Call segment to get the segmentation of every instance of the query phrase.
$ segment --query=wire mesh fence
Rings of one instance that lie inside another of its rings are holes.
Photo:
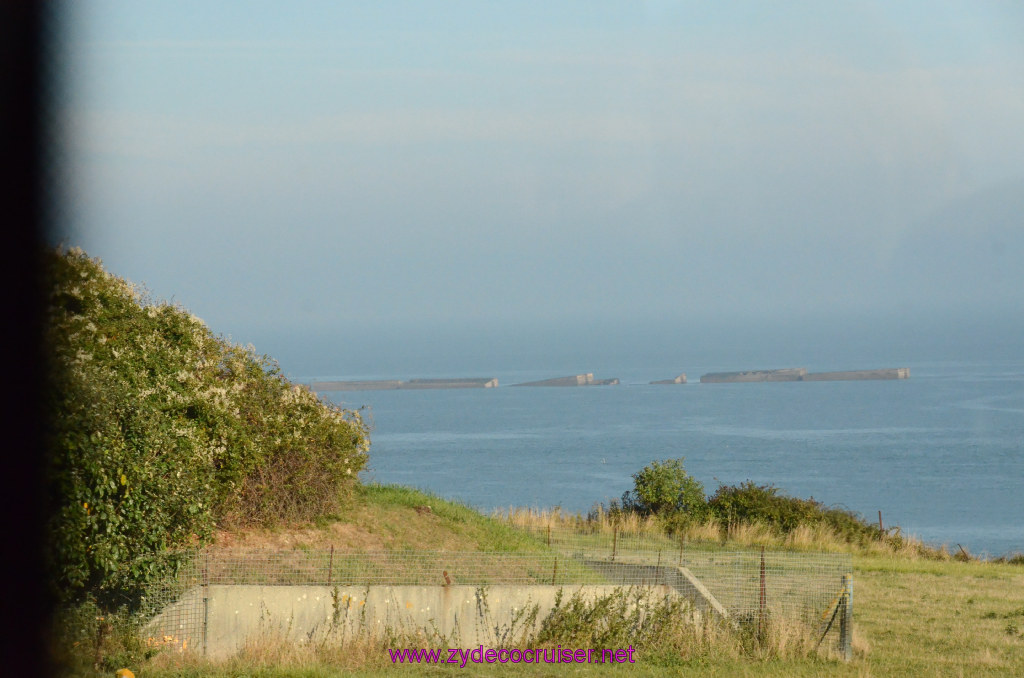
[[[586,532],[534,527],[527,529],[552,549],[584,562],[601,561],[650,565],[658,567],[685,567],[700,579],[726,609],[738,616],[759,612],[766,606],[773,611],[791,616],[809,609],[818,609],[828,605],[840,589],[845,578],[852,577],[852,559],[849,554],[728,548],[714,542],[690,542],[662,534],[646,534],[617,531]]]
[[[204,640],[206,628],[205,607],[205,582],[201,566],[202,551],[190,550],[174,554],[175,566],[163,580],[149,588],[142,600],[142,605],[136,616],[142,640],[147,647],[172,649],[182,651],[204,652]]]
[[[690,544],[667,537],[624,533],[586,534],[567,531],[537,530],[538,539],[551,548],[534,552],[442,552],[408,551],[352,552],[332,549],[300,549],[281,551],[210,548],[186,554],[173,578],[149,592],[146,610],[162,610],[159,615],[150,615],[142,627],[147,644],[200,651],[205,645],[207,596],[211,586],[311,586],[334,587],[501,585],[575,587],[589,585],[609,585],[627,587],[665,586],[692,600],[699,609],[740,626],[759,628],[780,622],[849,657],[852,616],[852,568],[849,554],[838,554],[726,549],[714,544]]]
[[[848,658],[851,648],[853,597],[852,559],[850,554],[727,548],[716,542],[691,542],[662,533],[642,533],[616,530],[584,530],[534,526],[525,528],[552,549],[569,555],[594,567],[614,563],[621,567],[654,567],[660,574],[670,570],[673,566],[693,576],[734,620],[764,624],[767,619],[796,625],[815,637],[819,644],[827,643]]]

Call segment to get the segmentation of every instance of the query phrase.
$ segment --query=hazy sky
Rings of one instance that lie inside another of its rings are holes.
[[[597,317],[636,323],[796,314],[928,312],[1024,314],[1024,4],[1017,2],[529,2],[152,2],[94,0],[66,5],[62,24],[59,135],[66,203],[61,238],[103,259],[108,268],[188,307],[218,331],[244,342],[280,331],[341,337],[354,327],[367,336],[409,323],[437,329],[477,324],[570,323]]]

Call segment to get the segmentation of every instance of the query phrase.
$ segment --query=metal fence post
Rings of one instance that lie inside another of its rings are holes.
[[[845,661],[850,661],[852,658],[852,613],[853,593],[852,574],[843,575],[842,583],[844,594],[841,602],[842,608],[840,615],[840,630],[839,649],[842,656]]]
[[[227,549],[190,551],[182,576],[168,582],[147,603],[158,615],[140,620],[148,638],[165,645],[176,642],[208,657],[211,639],[221,648],[226,630],[218,628],[218,638],[211,638],[209,620],[212,604],[213,564],[217,566],[218,597],[226,586],[318,586],[323,584],[323,560],[328,560],[328,586],[410,586],[465,585],[568,586],[611,583],[624,586],[670,585],[678,591],[696,586],[718,613],[751,625],[761,643],[770,637],[776,621],[792,621],[813,634],[819,648],[828,640],[830,653],[849,661],[853,655],[853,585],[852,562],[849,554],[773,553],[773,591],[771,608],[767,603],[767,549],[730,550],[707,545],[687,548],[683,535],[637,535],[625,531],[626,561],[618,560],[618,526],[614,526],[612,544],[608,544],[607,532],[575,540],[563,536],[552,526],[551,539],[559,548],[537,553],[474,553],[422,551],[341,553],[332,545],[319,550],[253,551]],[[333,577],[333,557],[340,557],[338,580]],[[674,554],[682,569],[678,571],[669,564]],[[604,557],[604,549],[610,547],[613,563]],[[545,538],[544,527],[537,528],[537,536]],[[460,575],[449,577],[453,567]],[[439,570],[444,581],[436,581]]]
[[[758,627],[758,634],[762,642],[765,638],[766,606],[766,579],[765,556],[765,549],[762,545],[760,556],[760,579],[759,602]]]
[[[203,607],[202,636],[203,650],[203,656],[207,656],[208,626],[209,588],[209,550],[204,548],[204,557],[202,575],[203,598],[202,596]]]

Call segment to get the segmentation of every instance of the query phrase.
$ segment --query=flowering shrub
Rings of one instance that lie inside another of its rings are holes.
[[[320,401],[313,393],[286,380],[273,360],[214,336],[202,321],[179,307],[151,301],[144,291],[109,273],[80,250],[48,253],[48,337],[51,353],[49,385],[52,519],[50,527],[56,585],[63,596],[120,591],[140,586],[160,574],[162,551],[208,540],[217,525],[242,526],[307,521],[333,511],[357,482],[357,473],[367,465],[368,432],[358,412],[344,410]]]

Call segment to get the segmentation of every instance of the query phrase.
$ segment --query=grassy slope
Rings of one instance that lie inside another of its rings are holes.
[[[227,547],[249,547],[275,549],[301,547],[320,548],[333,546],[342,551],[392,550],[404,549],[461,551],[532,551],[545,549],[539,541],[512,527],[482,515],[468,507],[407,487],[374,484],[361,486],[352,501],[337,515],[304,529],[247,530],[239,532],[222,531],[216,535],[216,545]]]
[[[861,558],[856,561],[855,618],[857,657],[849,664],[815,660],[758,661],[727,658],[712,658],[688,664],[647,663],[614,667],[506,665],[454,667],[393,667],[387,663],[353,672],[325,665],[284,668],[263,668],[251,666],[201,667],[163,671],[146,675],[177,676],[254,676],[311,678],[341,675],[375,677],[395,674],[433,676],[497,675],[594,676],[610,673],[633,677],[670,675],[691,676],[923,676],[1024,676],[1024,572],[1019,567],[978,563],[942,563],[889,561],[877,558]]]
[[[1024,676],[1024,567],[974,562],[914,560],[885,556],[855,556],[855,660],[849,664],[820,660],[757,661],[714,656],[689,664],[643,661],[631,666],[470,665],[466,667],[392,667],[386,658],[361,662],[363,668],[353,671],[329,665],[298,665],[290,667],[261,667],[243,663],[216,667],[204,665],[147,670],[145,676],[294,676],[306,678],[341,675],[363,676],[420,675],[533,675],[566,676],[617,674],[628,676],[680,675],[685,676]],[[272,547],[334,544],[337,549],[412,548],[462,550],[539,550],[545,546],[505,525],[468,509],[407,488],[372,486],[364,488],[362,497],[338,517],[342,522],[328,522],[305,531],[222,534],[220,542]],[[432,511],[415,510],[428,504]]]
[[[1024,570],[1019,566],[979,563],[904,561],[885,559],[855,559],[855,575],[859,583],[855,590],[856,628],[871,646],[867,663],[874,675],[967,676],[1024,676]]]
[[[1024,676],[1024,572],[1020,567],[979,563],[904,562],[877,558],[858,558],[855,564],[855,628],[858,656],[849,664],[815,660],[758,661],[717,657],[687,664],[645,663],[614,667],[505,665],[456,667],[393,667],[385,662],[353,672],[326,665],[264,668],[247,665],[212,667],[199,666],[155,672],[146,675],[175,676],[254,676],[311,678],[341,675],[376,677],[396,674],[432,676],[501,675],[589,676],[610,673],[633,677],[670,675],[691,676],[924,676]]]

